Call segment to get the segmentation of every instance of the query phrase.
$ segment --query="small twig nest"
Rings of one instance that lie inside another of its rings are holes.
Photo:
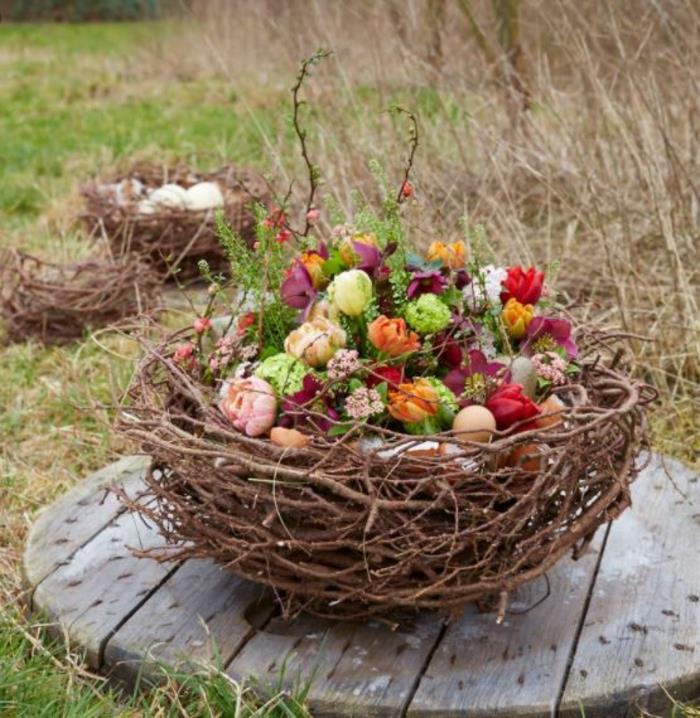
[[[604,364],[600,355],[606,345],[599,337],[582,353],[580,378],[556,390],[566,407],[558,421],[517,433],[498,433],[490,443],[458,442],[450,433],[421,438],[379,429],[382,441],[367,449],[352,430],[339,441],[317,434],[304,449],[281,449],[266,439],[252,439],[232,429],[215,405],[214,389],[200,383],[173,360],[173,340],[146,352],[123,406],[117,429],[155,459],[148,480],[150,498],[128,504],[156,524],[178,557],[211,557],[234,573],[274,588],[286,616],[305,610],[321,615],[357,618],[408,610],[437,610],[453,614],[472,601],[505,609],[507,598],[518,586],[541,575],[572,549],[578,555],[601,525],[617,517],[630,503],[629,487],[640,467],[635,462],[641,448],[646,446],[645,406],[655,395],[651,388]],[[426,441],[450,445],[455,454],[426,449]],[[173,559],[172,549],[151,555]]]
[[[228,226],[247,241],[254,242],[256,221],[252,206],[256,203],[268,204],[270,195],[266,181],[254,171],[229,165],[210,173],[196,173],[183,166],[167,167],[144,163],[134,167],[128,174],[85,185],[81,191],[87,205],[82,217],[90,234],[107,237],[115,254],[134,253],[142,256],[168,279],[176,273],[181,280],[199,276],[198,261],[205,259],[214,272],[227,271],[228,261],[216,233],[215,209],[196,210],[148,203],[148,193],[172,182],[185,189],[202,182],[216,182],[223,196],[223,215]],[[148,211],[144,213],[144,200]]]
[[[0,315],[4,319],[9,340],[20,342],[32,338],[47,344],[58,344],[81,338],[86,330],[105,327],[125,318],[145,313],[154,307],[159,291],[159,280],[154,271],[135,256],[118,258],[97,257],[66,265],[54,264],[12,249],[3,253],[0,264]]]

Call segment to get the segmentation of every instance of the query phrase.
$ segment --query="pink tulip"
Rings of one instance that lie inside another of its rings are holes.
[[[277,402],[273,388],[264,380],[257,377],[231,379],[222,385],[218,406],[223,414],[229,419],[235,428],[249,436],[254,437],[267,433],[275,422]]]

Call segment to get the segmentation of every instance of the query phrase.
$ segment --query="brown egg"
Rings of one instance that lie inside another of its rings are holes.
[[[521,445],[508,454],[507,464],[528,473],[540,473],[545,467],[545,462],[542,450],[538,445],[530,443]]]
[[[295,429],[290,429],[282,427],[273,427],[270,433],[270,440],[275,444],[283,448],[291,448],[298,449],[303,448],[308,444],[310,440],[309,436],[303,434]]]
[[[556,426],[562,423],[563,419],[563,414],[553,414],[553,412],[561,412],[567,408],[558,396],[553,394],[538,405],[543,414],[535,419],[535,425],[539,428],[543,428]],[[550,413],[550,417],[545,415]]]
[[[456,433],[454,438],[458,439],[482,443],[486,443],[490,441],[493,433],[496,429],[496,421],[494,416],[489,410],[482,406],[472,405],[460,410],[454,418],[452,428]]]

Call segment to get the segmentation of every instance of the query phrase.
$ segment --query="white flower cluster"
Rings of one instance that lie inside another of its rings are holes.
[[[497,267],[493,265],[487,265],[481,269],[482,275],[482,280],[478,276],[474,276],[471,283],[464,288],[463,293],[468,306],[475,311],[481,309],[486,302],[495,305],[500,304],[500,294],[502,290],[502,282],[507,276],[507,269],[503,267]]]
[[[381,396],[377,390],[364,387],[356,388],[347,398],[345,404],[346,411],[351,418],[356,419],[368,418],[373,415],[381,413],[384,409],[384,405]]]

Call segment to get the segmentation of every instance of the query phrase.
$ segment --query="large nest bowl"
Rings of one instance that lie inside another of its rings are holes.
[[[101,328],[152,309],[155,305],[159,290],[159,282],[156,274],[135,255],[117,258],[97,257],[65,265],[54,264],[14,250],[5,252],[0,259],[0,315],[3,319],[8,340],[19,342],[33,338],[45,344],[59,344],[82,338],[87,329]]]
[[[228,165],[214,172],[198,173],[183,166],[167,167],[144,163],[136,166],[128,173],[106,180],[87,184],[81,189],[86,205],[82,218],[89,232],[96,236],[106,236],[115,254],[135,253],[145,257],[161,274],[171,278],[176,272],[179,279],[191,279],[199,276],[198,261],[204,259],[215,272],[227,271],[228,261],[218,238],[214,210],[192,210],[160,207],[148,214],[140,214],[138,197],[115,193],[114,188],[121,180],[137,180],[147,192],[169,183],[177,184],[186,189],[200,182],[217,182],[224,197],[223,214],[227,225],[246,241],[254,242],[256,221],[252,206],[256,203],[268,204],[270,195],[266,182],[259,174],[251,170]]]
[[[305,610],[318,614],[357,618],[410,610],[434,610],[454,614],[472,601],[504,611],[508,596],[520,585],[543,574],[570,550],[579,555],[601,525],[614,519],[630,504],[630,485],[640,467],[634,463],[646,441],[645,405],[653,398],[654,390],[605,365],[597,351],[584,355],[580,382],[556,390],[567,407],[553,426],[497,436],[488,444],[463,443],[456,454],[440,455],[425,446],[425,439],[385,432],[380,445],[368,450],[350,432],[339,441],[316,435],[305,449],[284,450],[264,440],[250,438],[233,430],[213,404],[213,390],[202,386],[173,363],[171,344],[147,352],[126,400],[117,429],[154,457],[154,467],[148,479],[150,496],[130,505],[156,524],[171,547],[155,554],[159,558],[210,557],[238,575],[274,588],[286,616]],[[428,438],[455,444],[449,434]]]

